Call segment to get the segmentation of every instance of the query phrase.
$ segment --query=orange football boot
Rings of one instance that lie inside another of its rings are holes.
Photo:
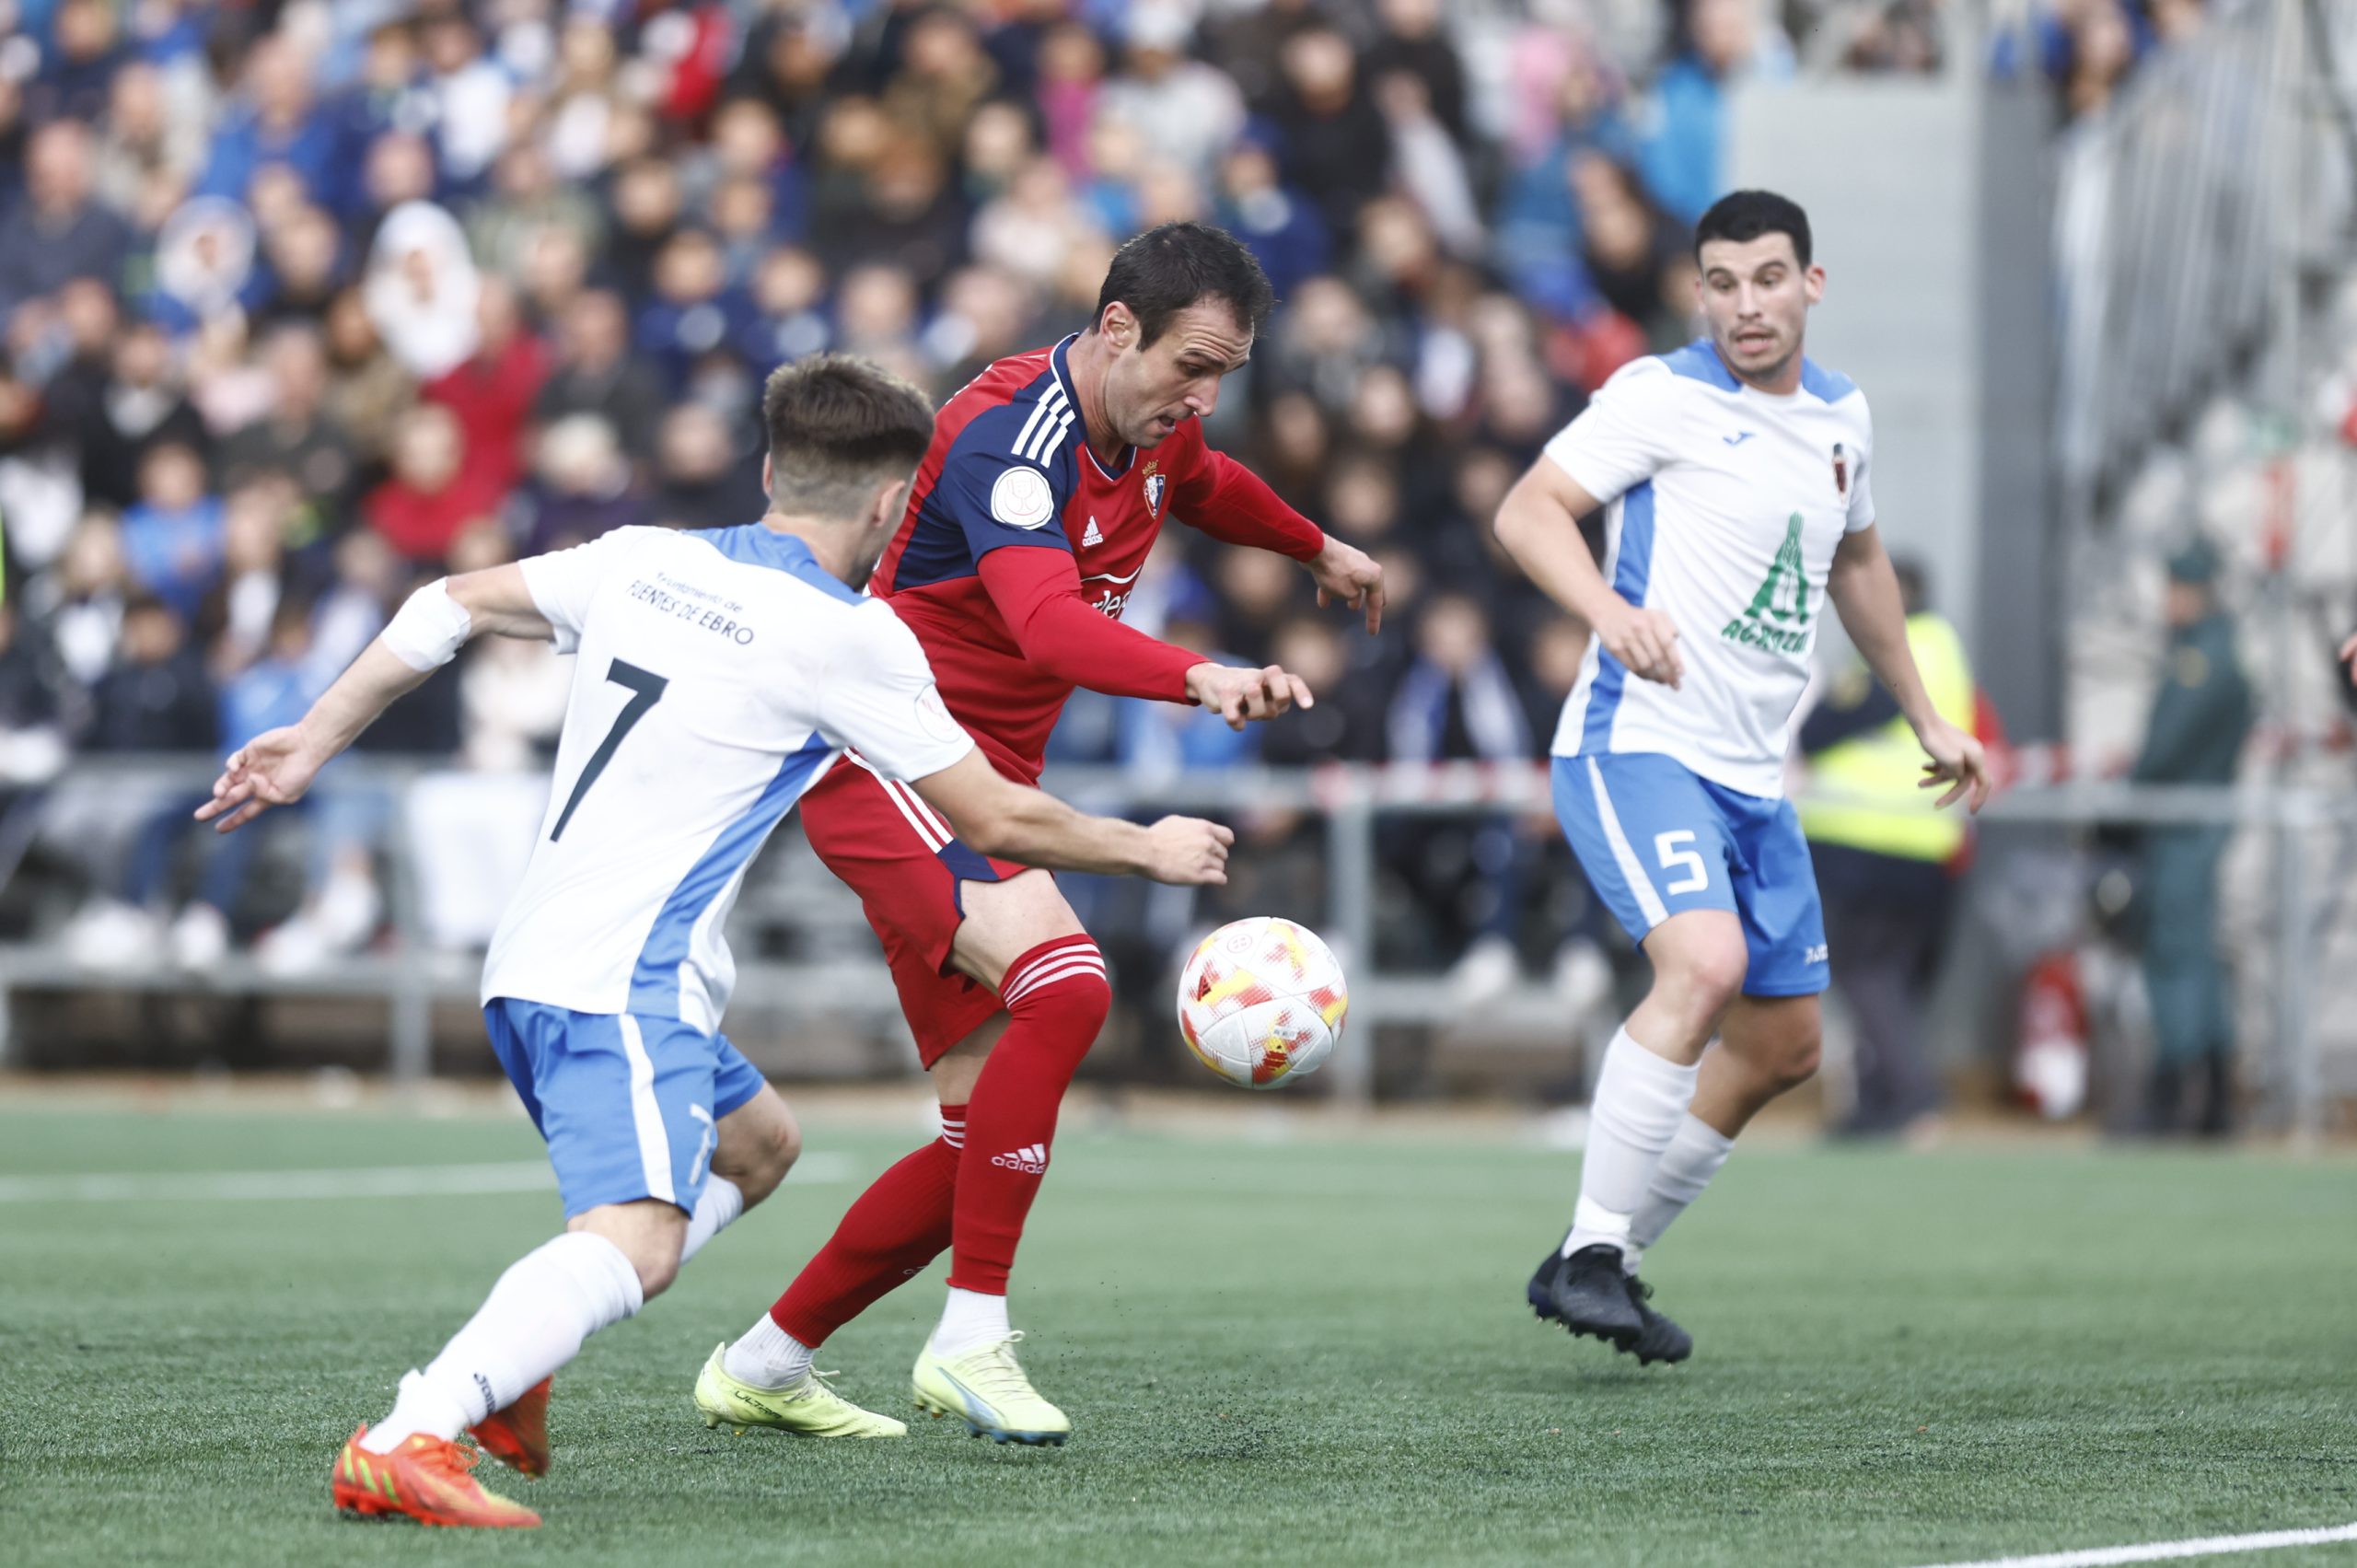
[[[539,1527],[540,1515],[485,1489],[468,1473],[481,1456],[455,1443],[420,1433],[408,1437],[389,1454],[374,1454],[360,1447],[365,1425],[343,1447],[332,1471],[332,1494],[336,1509],[356,1516],[406,1516],[425,1525],[467,1527]]]
[[[552,1461],[546,1423],[552,1379],[544,1378],[503,1410],[495,1411],[470,1429],[470,1434],[486,1453],[525,1476],[538,1478],[547,1474]]]

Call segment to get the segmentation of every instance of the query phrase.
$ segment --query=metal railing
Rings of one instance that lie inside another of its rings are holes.
[[[2238,384],[2286,304],[2284,285],[2294,271],[2301,213],[2298,160],[2301,17],[2298,0],[2245,0],[2212,6],[2207,27],[2188,45],[2163,51],[2120,87],[2113,103],[2067,128],[2058,149],[2054,257],[2060,305],[2057,455],[2066,520],[2076,527],[2091,521],[2098,494],[2217,390]]]
[[[1545,811],[1550,807],[1547,768],[1538,765],[1346,766],[1151,775],[1110,768],[1054,768],[1044,782],[1059,795],[1141,816],[1180,810],[1238,819],[1258,812],[1299,812],[1322,819],[1327,878],[1324,908],[1278,911],[1317,925],[1352,970],[1353,1049],[1339,1052],[1329,1071],[1339,1098],[1364,1104],[1375,1096],[1373,1032],[1387,1026],[1475,1026],[1439,974],[1397,974],[1376,970],[1379,823],[1384,818]],[[2357,792],[2311,789],[2085,784],[2015,789],[1996,797],[1981,819],[1990,823],[2058,826],[2221,824],[2270,835],[2271,1047],[2263,1060],[2272,1121],[2305,1135],[2323,1129],[2328,1090],[2316,1000],[2325,931],[2315,842],[2320,833],[2357,830]],[[436,1001],[474,998],[480,957],[433,951],[421,928],[410,827],[396,811],[388,829],[389,942],[381,952],[339,959],[298,976],[271,973],[249,958],[234,958],[194,976],[162,966],[100,970],[74,964],[53,940],[0,945],[0,1060],[6,1057],[9,994],[25,990],[202,991],[229,995],[346,995],[389,1005],[387,1068],[398,1081],[424,1077],[431,1066],[431,1009]],[[897,1015],[880,956],[780,964],[742,956],[736,1006],[777,1010],[789,1016],[853,1015],[880,1025]],[[0,820],[0,882],[6,881],[38,832],[45,802],[62,792],[201,787],[212,770],[188,760],[80,761],[49,788],[23,796]],[[338,783],[397,790],[445,768],[355,758],[338,763]],[[1483,1015],[1549,1018],[1549,994],[1531,986]],[[846,906],[821,917],[856,925]]]

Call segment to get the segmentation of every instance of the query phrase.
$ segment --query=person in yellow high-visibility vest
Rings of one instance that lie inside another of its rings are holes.
[[[1906,1132],[1937,1113],[1944,1096],[1925,1052],[1922,1016],[1949,920],[1955,885],[1951,869],[1968,831],[1961,818],[1934,808],[1932,794],[1918,787],[1923,776],[1923,753],[1895,702],[1859,661],[1842,673],[1800,728],[1799,746],[1810,771],[1809,787],[1798,802],[1824,904],[1832,986],[1842,994],[1855,1020],[1855,1104],[1836,1132],[1861,1136]],[[1910,562],[1894,561],[1906,612],[1906,638],[1928,694],[1942,717],[1968,732],[1973,726],[1976,692],[1961,637],[1951,623],[1927,608],[1922,573]]]

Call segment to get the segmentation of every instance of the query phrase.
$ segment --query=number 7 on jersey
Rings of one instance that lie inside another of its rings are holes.
[[[668,679],[618,658],[610,661],[606,680],[627,688],[632,693],[612,726],[585,766],[550,835],[552,842],[559,840],[586,793],[609,764],[620,743],[663,695]]]

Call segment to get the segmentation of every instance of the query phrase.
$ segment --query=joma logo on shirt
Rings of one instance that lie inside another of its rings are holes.
[[[1747,609],[1723,627],[1720,636],[1741,645],[1764,647],[1783,654],[1805,653],[1808,640],[1807,583],[1801,542],[1803,517],[1797,511],[1790,516],[1785,536],[1765,578]]]

